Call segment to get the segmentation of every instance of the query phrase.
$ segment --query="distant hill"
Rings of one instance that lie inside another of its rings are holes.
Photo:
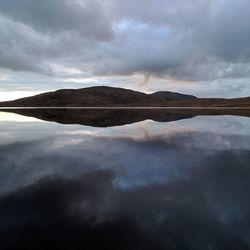
[[[151,96],[155,98],[161,99],[164,100],[190,100],[199,99],[196,96],[183,94],[178,93],[174,92],[166,91],[160,91],[156,92],[150,95]]]
[[[166,91],[162,91],[151,94],[147,94],[127,89],[108,87],[102,86],[100,87],[94,87],[79,89],[63,89],[34,96],[6,102],[0,102],[0,107],[237,107],[250,107],[250,97],[233,99],[218,99],[200,98],[190,95],[186,95],[178,93]]]

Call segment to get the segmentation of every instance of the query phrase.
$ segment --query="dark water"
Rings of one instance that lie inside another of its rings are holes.
[[[108,128],[99,128],[77,125],[62,125],[52,122],[46,122],[9,113],[0,113],[0,249],[143,249],[189,249],[193,250],[218,249],[250,249],[250,119],[245,117],[223,116],[212,117],[206,116],[168,122],[154,122],[149,120],[124,126]]]

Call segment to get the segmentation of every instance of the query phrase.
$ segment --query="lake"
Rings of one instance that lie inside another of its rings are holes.
[[[50,113],[46,120],[36,119],[33,115],[25,116],[9,112],[0,112],[0,249],[144,249],[179,249],[201,250],[220,249],[250,249],[250,118],[242,116],[180,116],[150,120],[133,120],[119,124],[120,118],[111,124],[102,117],[105,123],[81,122],[68,119],[64,123],[62,113],[56,117]],[[88,115],[96,116],[93,110]]]

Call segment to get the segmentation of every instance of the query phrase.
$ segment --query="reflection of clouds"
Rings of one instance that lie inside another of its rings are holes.
[[[154,136],[149,134],[145,137],[136,138],[132,137],[112,137],[95,135],[66,135],[56,136],[41,140],[23,142],[5,145],[0,146],[1,194],[5,193],[20,187],[29,185],[44,177],[56,175],[70,177],[77,176],[83,173],[100,169],[108,169],[116,172],[116,176],[115,180],[116,185],[128,189],[134,188],[136,186],[144,186],[150,183],[164,183],[178,179],[183,179],[188,178],[189,172],[204,165],[204,160],[228,150],[234,154],[249,148],[249,138],[240,136],[218,136],[214,134],[192,133],[183,133],[179,134]]]
[[[57,133],[57,134],[64,135],[80,135],[78,136],[83,135],[96,135],[97,133],[93,131],[87,131],[83,130],[85,131],[81,130],[76,130],[74,131],[62,131]]]
[[[0,134],[0,144],[12,143],[16,141],[29,141],[41,139],[47,137],[55,136],[59,137],[70,136],[82,137],[88,135],[100,137],[119,138],[125,138],[129,137],[141,140],[147,137],[162,137],[168,138],[191,134],[193,135],[193,141],[198,147],[206,145],[208,150],[211,145],[221,145],[220,148],[226,147],[241,148],[249,148],[249,143],[245,142],[244,143],[231,141],[232,136],[249,136],[250,123],[249,118],[243,117],[224,116],[214,117],[199,117],[195,117],[195,118],[166,123],[161,123],[148,121],[127,125],[121,127],[103,128],[98,128],[76,125],[62,125],[51,122],[30,122],[6,122],[0,121],[0,129],[2,134]],[[209,136],[201,137],[206,134],[206,135],[211,135],[209,142]],[[23,116],[16,115],[20,120]],[[202,143],[202,140],[206,140],[208,143]]]
[[[249,190],[250,186],[250,170],[245,163],[250,160],[249,152],[241,152],[241,156],[228,152],[224,152],[219,155],[206,159],[203,167],[198,166],[194,169],[190,169],[189,177],[185,179],[178,179],[165,183],[150,183],[145,186],[138,186],[131,189],[125,189],[115,184],[115,179],[117,174],[115,170],[101,170],[86,172],[76,177],[50,177],[18,191],[0,200],[0,215],[1,221],[0,228],[1,236],[10,239],[18,237],[25,241],[19,242],[17,238],[16,244],[24,243],[33,244],[32,230],[38,230],[43,237],[45,241],[64,239],[66,244],[70,244],[72,240],[79,245],[86,244],[92,247],[93,240],[98,241],[105,237],[104,245],[109,244],[118,244],[114,249],[121,249],[119,245],[123,245],[123,249],[135,249],[135,243],[143,249],[150,243],[149,249],[196,249],[248,249],[250,232],[249,218],[250,206]],[[239,156],[247,161],[243,164],[237,164]],[[133,245],[125,245],[128,240]],[[61,240],[57,243],[61,246]]]
[[[5,172],[1,175],[3,179],[1,193],[10,187],[15,189],[15,186],[26,185],[36,181],[38,179],[49,175],[62,175],[77,176],[83,172],[98,169],[114,169],[122,174],[117,178],[117,182],[127,186],[131,185],[130,178],[134,184],[145,182],[144,178],[157,179],[158,173],[153,171],[163,169],[165,163],[159,161],[163,160],[169,153],[164,156],[162,154],[162,150],[157,154],[155,150],[147,152],[149,149],[141,147],[134,142],[118,140],[104,139],[103,138],[95,139],[91,137],[77,143],[72,143],[72,138],[65,140],[50,139],[38,142],[29,142],[3,146],[0,151],[0,156],[1,162],[5,165],[0,170]],[[156,165],[154,170],[152,165]],[[160,158],[157,161],[156,157]]]
[[[147,139],[150,139],[151,136],[150,135],[146,128],[142,126],[140,126],[139,129],[143,134],[143,137]]]
[[[219,150],[223,150],[244,149],[250,149],[250,136],[233,135],[227,134],[219,135],[215,133],[209,133],[203,132],[205,133],[199,132],[190,131],[188,132],[182,132],[176,133],[169,135],[159,135],[151,138],[151,140],[160,140],[168,144],[169,143],[175,145],[179,147],[190,149],[195,148],[203,150],[206,150],[206,153],[215,153]]]
[[[150,129],[150,131],[154,134],[158,132],[169,134],[173,133],[184,132],[188,133],[189,132],[215,133],[221,135],[225,134],[236,135],[249,135],[250,123],[250,117],[228,116],[198,116],[191,119],[187,119],[174,122],[166,123],[156,123],[152,121],[145,123],[145,127]]]
[[[44,121],[31,117],[30,117],[19,115],[12,113],[0,112],[0,122],[42,122]]]
[[[33,240],[33,230],[42,235],[45,243],[55,239],[61,250],[72,242],[81,248],[95,249],[94,242],[100,242],[109,249],[121,249],[121,242],[123,249],[233,249],[250,249],[250,199],[249,195],[250,183],[250,139],[245,130],[248,126],[245,119],[225,117],[214,119],[206,118],[191,120],[186,125],[182,121],[165,124],[147,122],[109,129],[99,129],[76,126],[64,126],[52,123],[32,123],[27,127],[21,123],[5,128],[4,133],[12,136],[13,142],[7,140],[0,145],[0,243],[5,239],[16,239],[12,248],[17,248],[15,244],[30,243],[30,249],[36,249],[37,240]],[[27,130],[33,129],[26,140]],[[214,122],[208,131],[205,126]],[[235,126],[240,128],[234,133]],[[231,128],[226,126],[232,122]],[[18,239],[25,240],[20,243]]]

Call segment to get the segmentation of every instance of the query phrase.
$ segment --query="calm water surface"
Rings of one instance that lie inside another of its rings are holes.
[[[203,116],[165,123],[147,121],[118,127],[106,128],[98,128],[76,125],[63,125],[52,122],[48,122],[9,113],[0,112],[0,249],[143,249],[174,249],[208,250],[213,249],[250,249],[250,118],[229,116]]]

